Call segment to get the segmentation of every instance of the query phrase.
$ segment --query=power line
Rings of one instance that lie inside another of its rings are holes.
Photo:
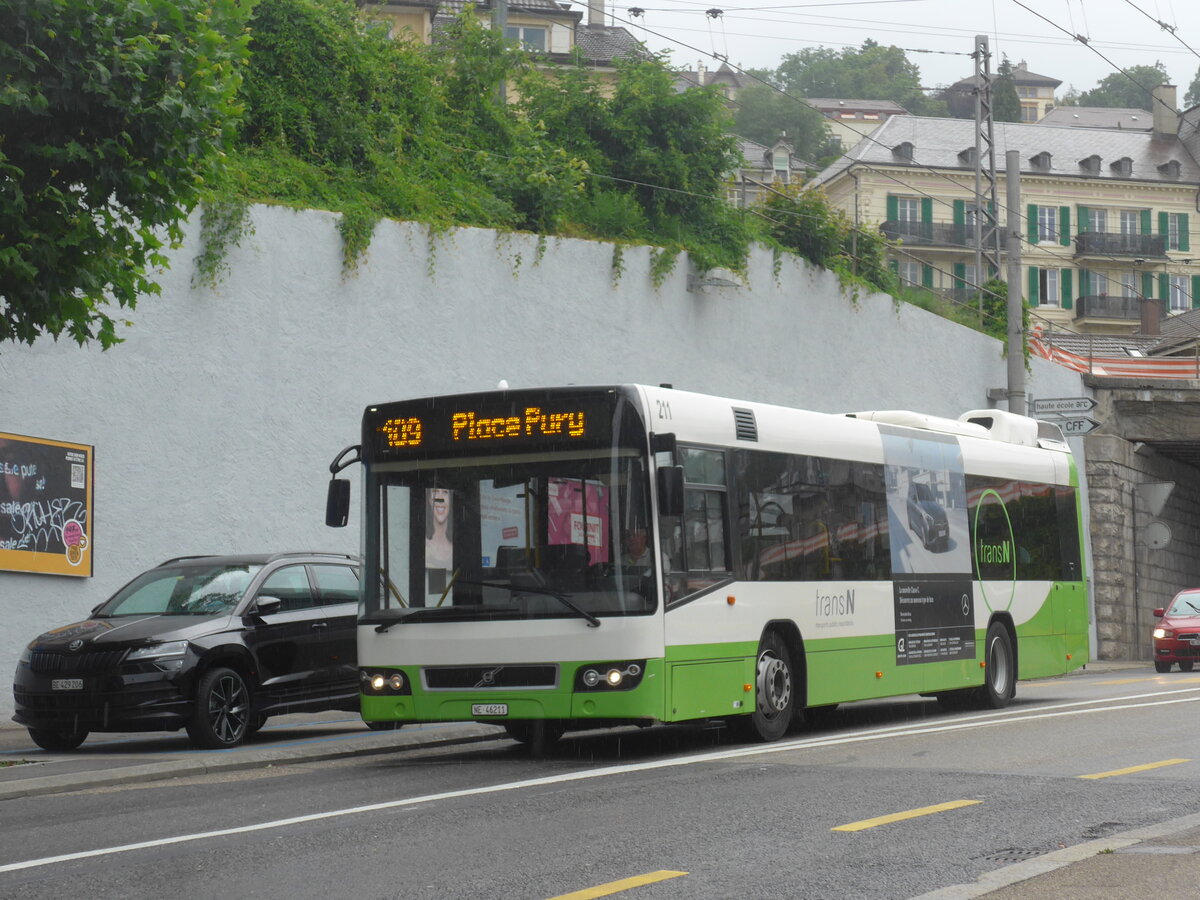
[[[1166,31],[1170,34],[1194,55],[1200,58],[1200,54],[1180,37],[1177,33],[1177,27],[1168,25],[1162,21],[1153,17],[1130,0],[1124,0],[1127,4],[1160,26],[1162,30]]]

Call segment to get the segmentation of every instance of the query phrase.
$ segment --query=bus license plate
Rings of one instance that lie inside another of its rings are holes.
[[[489,704],[472,704],[472,716],[504,716],[508,715],[508,705],[503,703],[493,703]]]
[[[52,679],[51,684],[52,691],[79,691],[83,690],[83,679],[76,679]]]

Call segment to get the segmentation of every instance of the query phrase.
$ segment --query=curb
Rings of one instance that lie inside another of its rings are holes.
[[[1144,826],[1058,850],[1037,858],[1017,863],[984,873],[975,883],[948,886],[910,900],[972,900],[990,893],[1058,870],[1092,858],[1103,852],[1119,851],[1146,841],[1168,836],[1200,826],[1200,813],[1148,826]]]

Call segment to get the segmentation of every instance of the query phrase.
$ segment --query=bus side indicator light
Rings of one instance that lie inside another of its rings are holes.
[[[745,683],[743,687],[744,692],[749,692],[753,690],[753,684]]]
[[[979,665],[981,669],[986,668],[986,661],[982,660],[981,660],[979,664]]]
[[[1068,654],[1067,653],[1066,658],[1068,661],[1072,659],[1072,654]]]
[[[876,671],[875,676],[878,679],[882,679],[884,673],[881,671]]]
[[[733,595],[727,595],[727,604],[731,606],[736,603],[736,597]]]

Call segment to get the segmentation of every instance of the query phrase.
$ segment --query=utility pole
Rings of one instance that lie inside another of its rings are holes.
[[[1020,166],[1020,151],[1009,149],[1006,153],[1006,192],[1008,235],[1007,242],[1007,336],[1008,411],[1020,415],[1027,415],[1025,375],[1023,308],[1021,290]],[[1036,227],[1036,223],[1030,222],[1027,227]]]
[[[975,194],[974,233],[975,263],[975,287],[979,293],[979,312],[983,312],[983,297],[982,286],[994,272],[999,273],[1000,248],[996,209],[996,170],[989,41],[987,35],[976,35],[973,55],[975,62],[975,152],[974,156]]]
[[[500,40],[504,42],[507,23],[508,0],[492,0],[492,29],[497,32]],[[502,76],[498,89],[498,99],[502,104],[506,102],[506,79]]]

